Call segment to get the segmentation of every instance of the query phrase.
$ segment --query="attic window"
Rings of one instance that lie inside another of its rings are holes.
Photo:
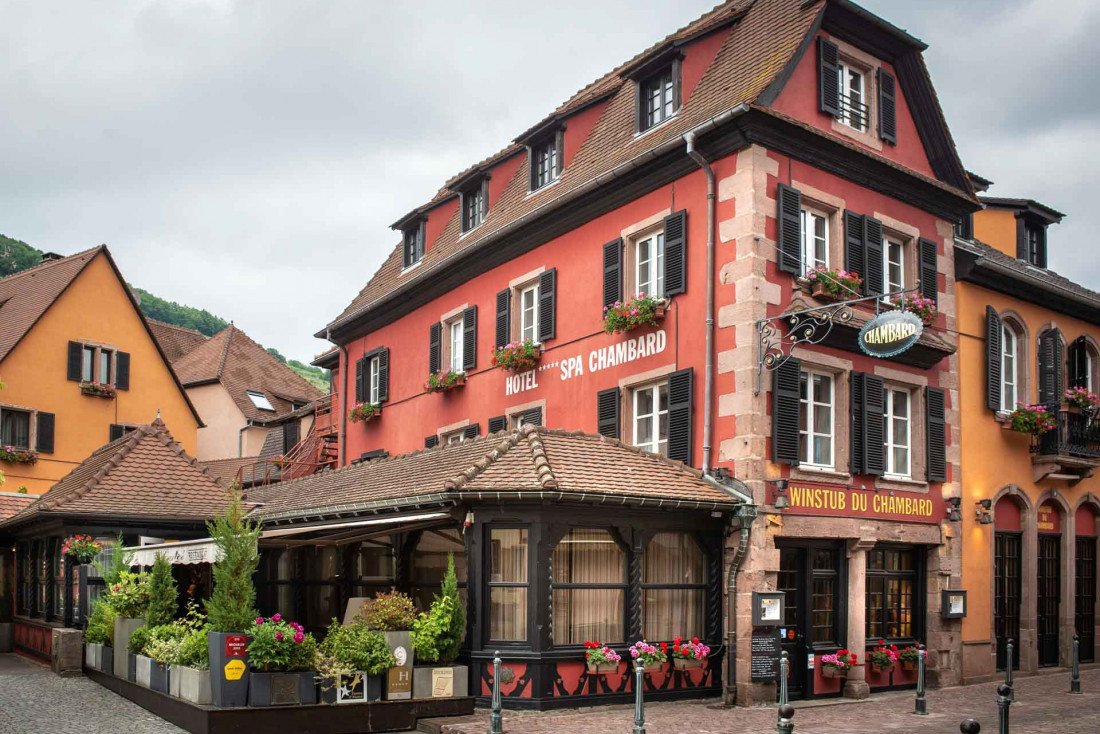
[[[253,404],[257,409],[275,412],[275,409],[265,394],[261,392],[251,391],[246,391],[246,393]]]
[[[680,84],[680,59],[674,59],[638,81],[638,131],[643,132],[660,124],[673,116],[679,108],[681,95]]]
[[[488,176],[485,176],[461,191],[462,232],[468,232],[477,227],[484,221],[488,213],[489,202],[488,189]]]
[[[425,221],[421,218],[403,230],[403,268],[409,268],[418,263],[423,259],[425,252]]]
[[[535,191],[557,180],[561,173],[563,166],[563,130],[559,128],[556,132],[551,133],[532,143],[529,148],[530,190]]]

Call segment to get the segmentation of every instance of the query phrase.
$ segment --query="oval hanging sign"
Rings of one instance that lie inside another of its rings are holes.
[[[882,358],[893,357],[906,351],[917,342],[923,331],[923,323],[914,313],[903,311],[887,311],[878,314],[865,323],[858,334],[858,340],[861,350],[870,356]]]

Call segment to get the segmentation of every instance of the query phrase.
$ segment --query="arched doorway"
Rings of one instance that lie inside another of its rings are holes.
[[[1020,642],[1022,585],[1022,520],[1023,508],[1014,497],[1007,495],[998,500],[994,508],[995,527],[994,540],[994,632],[996,644],[996,668],[1002,671],[1006,666],[1007,641],[1014,640],[1013,669],[1019,669],[1021,641]]]
[[[1087,502],[1079,506],[1075,514],[1075,569],[1076,575],[1074,619],[1075,623],[1075,631],[1080,641],[1080,661],[1086,663],[1095,662],[1097,575],[1097,540],[1098,518],[1095,506]]]
[[[1038,532],[1037,575],[1037,616],[1036,621],[1037,631],[1038,665],[1042,667],[1058,666],[1059,662],[1059,616],[1062,584],[1061,571],[1062,509],[1052,498],[1038,506],[1036,527]]]

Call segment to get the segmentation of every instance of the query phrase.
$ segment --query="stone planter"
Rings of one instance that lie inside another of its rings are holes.
[[[127,680],[131,682],[136,682],[136,673],[137,655],[127,652],[128,664]]]
[[[0,653],[11,653],[13,650],[13,624],[9,622],[0,622]]]
[[[248,705],[254,707],[263,707],[289,705],[308,705],[317,703],[317,687],[315,681],[316,673],[312,671],[294,672],[266,672],[252,671],[249,679],[248,698]]]
[[[85,666],[97,670],[101,669],[102,663],[102,645],[95,643],[85,643]]]
[[[134,682],[143,687],[147,688],[151,688],[152,672],[152,667],[157,664],[151,659],[143,655],[135,655],[135,678]]]
[[[586,663],[588,672],[594,674],[605,674],[618,672],[618,663],[607,663],[597,664],[589,662]]]
[[[211,704],[218,707],[242,707],[248,705],[249,677],[247,647],[251,640],[251,636],[241,633],[226,633],[210,631],[208,635],[208,646],[210,665]]]
[[[168,666],[168,695],[175,697],[180,697],[180,676],[175,673],[179,668],[176,666]]]
[[[163,663],[159,663],[155,661],[150,661],[149,676],[149,688],[154,691],[161,693],[168,694],[169,690],[169,666]]]
[[[112,647],[104,645],[102,647],[100,661],[101,665],[98,669],[106,673],[113,673],[114,665],[115,651]]]
[[[692,669],[701,669],[703,660],[694,659],[673,658],[674,668],[679,670]]]
[[[393,653],[398,665],[387,672],[385,694],[386,700],[399,700],[412,698],[414,654],[409,631],[388,631],[383,633],[387,644]]]
[[[469,671],[467,666],[457,665],[448,666],[415,666],[413,677],[413,692],[412,697],[416,699],[435,698],[464,697],[468,695],[469,685]]]
[[[330,679],[326,679],[325,684],[328,688],[321,687],[321,700],[328,704],[351,703],[380,700],[382,695],[383,681],[382,676],[370,676],[360,670],[357,681],[355,677],[339,676],[334,683]]]
[[[846,676],[846,671],[834,666],[822,666],[822,676],[825,678],[842,678]]]
[[[197,705],[209,705],[211,701],[211,687],[210,680],[211,676],[209,670],[201,670],[180,666],[173,666],[171,670],[170,689],[173,695]]]
[[[113,640],[114,646],[120,653],[114,657],[113,672],[116,677],[126,679],[127,675],[128,660],[125,652],[128,648],[128,644],[131,634],[140,627],[144,626],[144,618],[127,618],[117,617],[114,622],[114,636]]]

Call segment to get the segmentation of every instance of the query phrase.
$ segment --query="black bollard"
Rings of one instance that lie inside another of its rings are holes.
[[[634,669],[635,678],[635,719],[632,734],[646,734],[643,704],[644,670],[644,663],[640,657],[634,660],[635,670]]]
[[[918,646],[918,675],[916,693],[915,708],[914,713],[917,715],[927,715],[927,704],[925,696],[925,665],[926,653],[925,646],[922,644]]]
[[[1013,676],[1014,658],[1014,642],[1012,638],[1008,638],[1006,646],[1006,658],[1005,679],[1004,683],[1009,689],[1009,694],[1011,701],[1014,701]]]
[[[780,706],[778,710],[779,716],[777,727],[777,734],[791,734],[794,730],[794,725],[792,720],[795,712],[794,708],[789,704],[785,704]]]
[[[1003,684],[997,688],[998,698],[997,702],[999,710],[999,734],[1009,734],[1009,708],[1012,703],[1012,696],[1013,692],[1011,686]]]
[[[779,705],[781,706],[789,703],[788,698],[788,686],[789,666],[788,651],[781,651],[780,666],[779,697]]]
[[[1079,659],[1080,643],[1078,635],[1074,634],[1073,638],[1072,655],[1072,673],[1069,694],[1081,694],[1080,671],[1080,663]]]
[[[979,734],[981,728],[979,722],[973,719],[967,719],[960,723],[960,731],[963,734]]]
[[[503,734],[501,707],[502,708],[500,687],[501,667],[502,661],[500,657],[500,652],[496,650],[493,661],[493,688],[492,693],[489,734]]]

